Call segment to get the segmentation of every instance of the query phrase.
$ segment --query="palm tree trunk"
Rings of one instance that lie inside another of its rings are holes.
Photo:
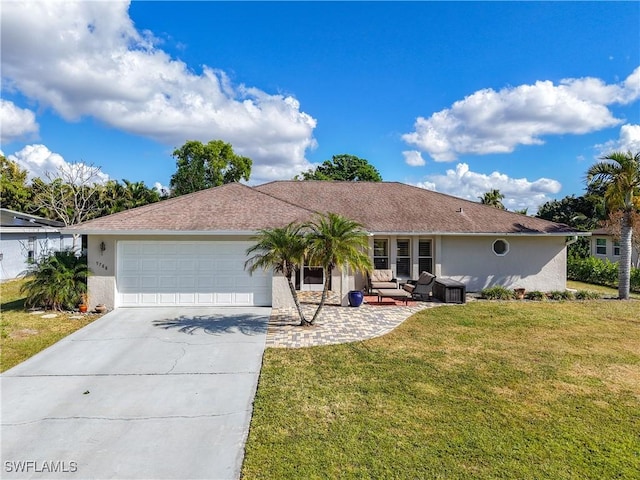
[[[620,240],[621,253],[618,267],[619,271],[618,285],[619,297],[621,299],[628,300],[630,297],[630,285],[631,263],[632,239],[631,212],[625,212],[622,221]]]
[[[327,274],[325,280],[324,286],[320,302],[312,319],[310,323],[312,325],[314,324],[319,314],[325,303],[328,293],[331,278],[332,268],[329,267],[327,270]]]
[[[311,323],[307,321],[302,310],[297,294],[295,287],[292,281],[291,275],[287,275],[287,280],[293,300],[299,315],[300,319],[300,326],[307,326]]]

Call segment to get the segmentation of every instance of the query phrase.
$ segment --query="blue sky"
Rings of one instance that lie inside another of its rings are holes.
[[[337,154],[348,153],[364,158],[377,167],[385,180],[404,182],[475,200],[484,192],[495,187],[506,195],[505,203],[510,210],[528,207],[531,215],[543,201],[584,192],[584,171],[602,154],[615,149],[640,151],[640,3],[634,2],[136,2],[2,2],[2,152],[37,176],[73,161],[97,164],[108,177],[167,186],[176,166],[170,153],[189,139],[226,141],[255,161],[250,184],[289,178]]]

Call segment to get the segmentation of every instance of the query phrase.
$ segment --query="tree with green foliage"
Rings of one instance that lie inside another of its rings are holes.
[[[161,199],[160,193],[154,188],[147,187],[143,181],[133,182],[123,178],[123,184],[115,180],[110,180],[99,186],[99,192],[97,201],[99,208],[98,216],[111,214],[157,202]]]
[[[589,231],[598,228],[600,222],[606,217],[604,205],[604,190],[600,181],[587,186],[586,193],[581,196],[570,195],[560,200],[548,201],[539,207],[536,217],[555,222],[565,224],[580,230]],[[590,241],[589,237],[579,237],[577,241],[568,246],[568,257],[586,258],[591,255]]]
[[[21,169],[17,163],[0,155],[0,205],[5,208],[21,212],[26,212],[30,210],[32,193],[30,188],[27,184],[27,170]]]
[[[381,182],[382,178],[378,170],[366,160],[352,155],[342,154],[340,155],[334,155],[331,160],[327,160],[317,167],[302,173],[294,178],[297,180],[325,180],[348,181],[362,181]]]
[[[246,157],[235,154],[231,144],[219,140],[214,140],[204,144],[199,141],[190,140],[186,142],[183,146],[175,150],[172,155],[176,160],[177,169],[170,182],[171,196],[178,196],[229,183],[237,182],[243,179],[248,182],[251,172],[252,160]]]
[[[253,239],[256,243],[247,250],[247,255],[252,255],[245,263],[245,269],[252,273],[258,269],[269,270],[283,274],[287,280],[288,286],[300,318],[300,325],[304,326],[309,324],[305,318],[292,280],[297,267],[303,263],[306,249],[305,238],[301,231],[303,226],[291,222],[287,227],[266,229],[261,230]]]
[[[605,197],[606,206],[609,211],[621,210],[622,214],[620,237],[620,253],[618,290],[619,298],[629,300],[631,267],[633,224],[633,215],[640,207],[640,152],[635,153],[629,152],[613,152],[602,157],[600,161],[591,166],[587,171],[586,179],[588,183],[601,181],[606,186]]]
[[[477,197],[480,199],[480,203],[486,205],[494,207],[500,209],[505,210],[505,206],[503,205],[502,200],[506,197],[500,191],[496,189],[492,189],[484,193],[481,197]]]
[[[25,307],[41,307],[55,310],[72,309],[79,304],[82,298],[87,292],[87,279],[89,271],[86,257],[76,257],[73,252],[64,251],[51,254],[35,262],[27,271],[26,276],[27,280],[20,289],[26,296]]]
[[[325,303],[329,288],[332,272],[337,267],[344,269],[348,268],[365,273],[373,269],[373,265],[368,253],[368,234],[359,223],[334,213],[329,213],[321,215],[305,226],[309,231],[306,238],[307,248],[307,260],[309,264],[322,266],[325,272],[325,282],[320,302],[316,311],[309,324],[314,324]]]

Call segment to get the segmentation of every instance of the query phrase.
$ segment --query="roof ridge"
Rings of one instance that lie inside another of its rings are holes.
[[[289,182],[287,181],[274,181],[252,187],[251,188],[258,193],[274,199],[278,201],[289,205],[302,210],[316,214],[321,213],[316,210],[310,209],[276,196],[275,195],[257,190],[257,186],[258,187],[272,183]]]

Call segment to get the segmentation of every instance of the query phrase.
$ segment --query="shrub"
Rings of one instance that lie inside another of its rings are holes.
[[[42,307],[55,310],[72,309],[78,304],[87,291],[87,283],[88,269],[86,257],[77,258],[72,252],[67,251],[63,252],[55,252],[43,258],[31,266],[27,272],[27,280],[20,290],[26,295],[25,307]]]
[[[552,300],[572,300],[575,298],[573,293],[570,291],[566,290],[562,291],[556,290],[557,291],[552,291],[547,293],[547,297]]]
[[[492,287],[486,288],[481,291],[481,294],[483,298],[491,300],[509,300],[514,298],[514,292],[511,290],[499,285],[497,285]]]
[[[593,257],[589,257],[584,259],[580,259],[575,257],[569,257],[567,263],[567,275],[569,279],[595,284],[606,285],[616,285],[618,277],[618,267],[617,263],[613,263],[607,259],[603,260]]]
[[[638,291],[640,291],[640,268],[633,268],[632,266],[631,272],[631,276],[630,281],[631,289]]]
[[[538,301],[543,301],[547,299],[546,295],[544,292],[538,291],[531,291],[526,294],[525,298],[529,300]]]
[[[585,290],[581,290],[577,292],[576,291],[575,298],[578,300],[591,300],[600,299],[601,295],[597,292]]]

